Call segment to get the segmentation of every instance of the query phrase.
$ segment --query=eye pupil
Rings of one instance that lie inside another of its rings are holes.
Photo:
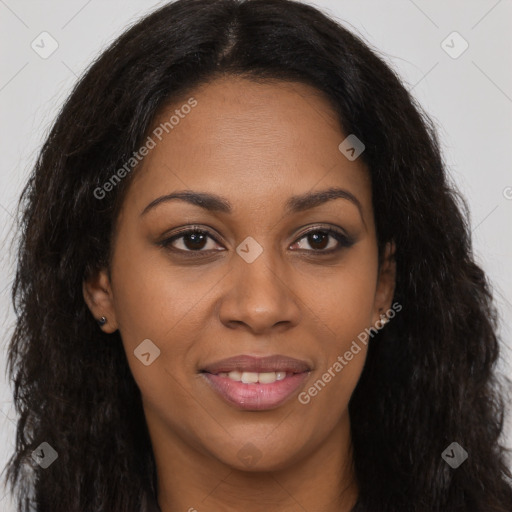
[[[326,233],[322,231],[318,231],[308,235],[310,245],[314,248],[317,249],[322,249],[326,247],[329,235]],[[320,243],[320,247],[319,247],[314,244],[317,244]],[[319,243],[319,239],[323,239],[320,241]]]
[[[199,249],[203,248],[206,237],[204,233],[200,232],[195,232],[184,235],[184,243],[188,249]]]

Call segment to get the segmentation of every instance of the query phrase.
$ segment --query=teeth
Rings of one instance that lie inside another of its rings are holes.
[[[257,383],[258,381],[258,373],[250,372],[243,372],[241,376],[241,382],[245,383],[246,384],[253,383]]]
[[[276,373],[274,372],[270,372],[266,373],[259,373],[258,375],[258,379],[259,383],[265,384],[272,383],[276,381]]]
[[[252,372],[242,372],[234,370],[228,373],[224,372],[217,374],[222,377],[227,377],[232,380],[246,384],[258,383],[263,384],[268,384],[273,383],[277,381],[283,380],[287,376],[286,372],[281,371],[275,372],[264,372],[260,373]]]

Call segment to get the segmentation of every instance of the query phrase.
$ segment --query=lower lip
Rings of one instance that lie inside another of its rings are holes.
[[[294,394],[302,384],[309,374],[309,372],[302,372],[285,377],[285,379],[267,384],[262,384],[256,383],[246,384],[221,376],[208,373],[202,373],[206,378],[214,390],[229,403],[240,409],[257,411],[273,409],[279,406]]]

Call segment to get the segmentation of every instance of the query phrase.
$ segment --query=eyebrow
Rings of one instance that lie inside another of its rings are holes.
[[[231,214],[233,209],[229,201],[225,198],[211,193],[183,190],[164,195],[157,198],[149,203],[139,215],[142,216],[159,205],[174,200],[181,200],[202,208],[211,212],[217,212]],[[339,199],[344,199],[353,203],[358,209],[362,219],[364,221],[362,205],[358,199],[350,192],[341,188],[330,188],[325,190],[307,193],[290,197],[285,203],[285,213],[288,214],[296,213],[311,209],[332,200]]]

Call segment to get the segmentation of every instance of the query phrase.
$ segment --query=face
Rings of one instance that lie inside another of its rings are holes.
[[[350,161],[337,148],[348,134],[343,134],[327,101],[315,89],[296,83],[259,84],[235,77],[219,79],[200,87],[162,112],[155,129],[179,110],[179,121],[159,137],[151,135],[156,145],[148,152],[128,189],[117,224],[110,279],[103,270],[84,284],[84,296],[95,318],[107,317],[106,333],[119,329],[133,376],[140,389],[151,437],[172,448],[172,454],[183,459],[192,452],[234,468],[247,469],[247,456],[262,470],[285,468],[306,457],[330,440],[335,441],[349,421],[347,405],[363,368],[367,347],[358,337],[390,307],[395,280],[390,246],[379,268],[369,173],[360,158]],[[190,98],[197,102],[193,108],[182,108]]]

